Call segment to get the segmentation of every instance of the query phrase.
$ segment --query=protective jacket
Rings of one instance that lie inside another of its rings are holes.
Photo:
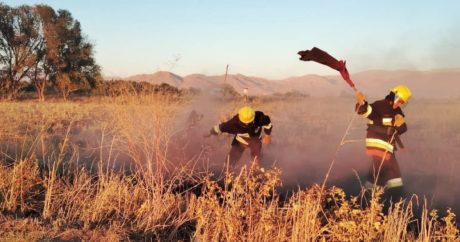
[[[357,105],[357,113],[368,119],[369,119],[367,131],[366,142],[367,153],[370,155],[375,155],[383,157],[387,153],[386,160],[397,149],[395,144],[401,134],[405,133],[407,130],[407,126],[404,122],[399,128],[394,125],[396,115],[402,115],[404,118],[404,114],[400,108],[393,109],[392,104],[388,97],[385,99],[376,101],[370,105],[366,102],[362,105]]]
[[[261,111],[256,111],[254,121],[248,125],[244,125],[239,119],[237,114],[229,120],[213,127],[211,131],[212,134],[229,133],[235,135],[232,144],[236,144],[240,143],[246,145],[248,145],[251,140],[255,140],[260,141],[262,134],[262,128],[265,134],[270,135],[272,130],[272,126],[270,118]]]

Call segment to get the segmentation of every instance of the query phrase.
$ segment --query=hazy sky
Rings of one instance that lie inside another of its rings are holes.
[[[229,72],[276,79],[307,74],[329,74],[334,72],[318,64],[298,61],[297,51],[317,46],[340,59],[346,59],[351,73],[371,69],[412,69],[423,70],[460,67],[460,1],[433,1],[429,0],[393,1],[348,1],[238,0],[166,0],[162,1],[148,0],[113,1],[80,0],[59,0],[39,1],[34,0],[14,1],[2,1],[11,6],[42,3],[47,4],[56,9],[67,9],[81,22],[83,31],[95,46],[95,56],[105,75],[122,76],[166,70],[181,75],[200,73],[211,75],[224,73],[226,64],[230,65]]]

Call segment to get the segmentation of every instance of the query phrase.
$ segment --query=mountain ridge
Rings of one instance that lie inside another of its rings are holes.
[[[161,71],[149,74],[140,74],[122,78],[123,80],[144,81],[156,84],[165,83],[180,88],[192,88],[206,90],[216,88],[221,84],[226,83],[234,87],[237,92],[242,93],[244,88],[248,89],[250,95],[268,95],[276,93],[283,93],[295,91],[313,96],[329,96],[350,95],[354,94],[346,82],[338,75],[326,75],[308,74],[290,77],[278,80],[272,80],[260,77],[248,76],[240,73],[227,75],[226,80],[224,75],[206,75],[197,73],[187,75],[183,77],[174,73],[165,71]],[[420,70],[369,70],[353,73],[351,77],[355,83],[357,88],[369,96],[379,97],[385,94],[393,85],[404,84],[410,87],[414,93],[414,97],[429,98],[456,98],[460,97],[460,68],[452,68],[450,69]]]

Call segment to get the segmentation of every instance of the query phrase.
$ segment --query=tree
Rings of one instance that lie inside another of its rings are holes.
[[[74,91],[80,89],[87,89],[94,88],[100,77],[100,68],[95,62],[93,55],[93,48],[92,44],[86,41],[83,37],[81,33],[80,23],[71,16],[70,12],[63,10],[59,10],[55,27],[58,40],[58,66],[56,74],[53,78],[55,85],[61,93],[62,97],[65,99]]]
[[[80,24],[67,10],[54,11],[54,9],[46,5],[37,5],[32,7],[24,5],[17,8],[13,8],[0,3],[0,94],[10,99],[16,97],[26,81],[30,81],[34,86],[40,101],[45,100],[45,89],[52,83],[60,92],[64,100],[74,91],[81,89],[94,89],[101,78],[100,69],[93,57],[93,45],[82,36]]]
[[[49,83],[50,77],[55,76],[59,65],[59,53],[58,55],[59,40],[56,29],[57,14],[52,8],[46,5],[38,5],[34,7],[36,12],[40,18],[40,27],[39,31],[43,39],[42,45],[37,48],[37,59],[32,80],[32,82],[36,90],[39,101],[45,101],[45,90]]]
[[[0,79],[0,86],[2,91],[2,95],[8,99],[13,99],[19,94],[23,81],[30,78],[31,72],[37,61],[37,51],[43,43],[43,38],[39,33],[40,25],[40,21],[36,13],[31,7],[23,5],[17,8],[12,8],[6,5],[0,3],[0,69],[5,73],[4,77]]]

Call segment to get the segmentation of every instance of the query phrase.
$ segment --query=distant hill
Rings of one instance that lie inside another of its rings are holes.
[[[179,86],[182,88],[189,88],[191,87],[199,89],[208,89],[216,87],[219,83],[219,80],[211,78],[211,77],[200,74],[191,74],[193,75],[188,75],[183,78],[183,83]]]
[[[172,86],[176,86],[177,87],[181,85],[183,81],[183,78],[173,73],[165,71],[161,71],[151,74],[143,74],[135,75],[124,78],[126,80],[137,81],[141,82],[142,81],[148,82],[153,84],[157,84],[166,83]]]
[[[339,79],[339,76],[334,77],[330,77],[315,75],[304,75],[306,76],[293,77],[289,78],[279,81],[281,85],[280,92],[284,92],[295,91],[313,96],[337,96],[344,92],[348,90],[347,84],[343,80]]]
[[[217,76],[210,76],[209,78],[215,81],[220,84],[224,82],[234,87],[237,92],[242,93],[244,88],[248,88],[251,95],[268,95],[273,93],[277,91],[277,87],[279,86],[279,83],[262,78],[256,77],[251,77],[240,74],[234,75],[228,75],[225,81],[225,75]]]
[[[402,83],[410,87],[413,92],[414,97],[427,98],[456,98],[460,97],[460,69],[450,69],[448,70],[416,71],[399,70],[397,71],[375,70],[362,72],[354,74],[353,77],[358,87],[370,95],[382,95],[387,90],[394,86]]]
[[[443,70],[418,71],[402,70],[372,70],[350,74],[359,90],[363,91],[368,97],[381,97],[385,95],[390,88],[398,84],[407,84],[413,91],[414,97],[423,98],[456,98],[460,97],[460,69],[447,69]],[[266,95],[276,93],[283,93],[295,91],[313,96],[326,96],[353,95],[352,91],[339,75],[333,76],[307,75],[287,78],[282,80],[270,80],[262,78],[246,76],[241,74],[227,75],[226,83],[234,87],[236,91],[242,93],[244,88],[248,88],[250,95]],[[136,75],[124,78],[125,80],[144,81],[156,84],[164,83],[181,88],[193,88],[205,90],[214,88],[220,84],[224,83],[225,76],[208,76],[200,74],[194,74],[183,77],[170,72],[162,71],[151,74],[146,74]]]

